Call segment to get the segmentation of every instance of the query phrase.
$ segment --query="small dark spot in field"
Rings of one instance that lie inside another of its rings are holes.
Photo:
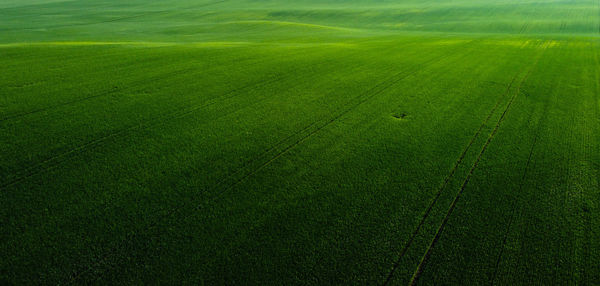
[[[494,86],[496,85],[500,86],[504,86],[506,85],[500,82],[494,81],[484,81],[482,82],[490,86]]]
[[[398,113],[400,114],[396,114],[392,115],[394,118],[399,119],[404,119],[408,116],[407,115],[406,113]]]
[[[583,212],[588,213],[590,211],[588,206],[586,205],[582,206],[582,208]]]

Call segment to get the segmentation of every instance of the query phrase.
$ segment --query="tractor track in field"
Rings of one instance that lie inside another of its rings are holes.
[[[295,137],[304,133],[319,122],[325,120],[322,118],[314,121],[309,124],[303,128],[284,138],[268,148],[262,153],[246,162],[234,172],[228,175],[217,183],[214,188],[224,185],[227,180],[245,170],[249,166],[253,163],[265,156],[270,152],[274,150]],[[282,152],[275,154],[276,157],[280,156],[284,153],[286,149],[288,150],[294,147],[301,142],[295,141],[292,145],[287,147]],[[315,131],[311,132],[313,134],[324,128],[326,126],[322,126]],[[327,124],[332,122],[344,115],[342,114]],[[242,179],[238,180],[235,184],[249,176],[245,175]],[[377,86],[368,90],[367,92],[371,91],[377,87]],[[272,162],[275,158],[271,158],[268,162]],[[269,163],[261,165],[262,166],[258,168],[262,168]],[[394,68],[390,68],[386,70],[389,71]],[[251,172],[255,172],[259,171],[257,169]],[[228,188],[233,186],[229,186]]]
[[[286,142],[299,135],[305,132],[315,125],[323,119],[317,119],[307,125],[301,129],[288,136],[267,148],[264,152],[254,158],[251,159],[242,164],[237,170],[230,174],[225,177],[225,178],[218,182],[214,188],[216,188],[222,185],[230,178],[241,172],[246,168],[259,159],[263,157],[280,146]],[[363,66],[357,66],[359,67],[354,67],[354,69],[358,69]],[[389,71],[394,68],[390,68],[386,70]]]
[[[159,74],[149,78],[145,78],[132,82],[131,85],[121,88],[106,90],[97,94],[57,104],[47,106],[26,112],[13,114],[0,119],[0,123],[5,121],[22,117],[41,112],[49,111],[74,104],[75,104],[102,97],[112,95],[116,93],[130,91],[143,86],[148,83],[170,79],[186,73],[186,72],[195,70],[200,67],[192,66],[182,69],[175,70],[171,72]],[[236,65],[243,63],[250,62],[257,58],[251,57],[237,59]],[[209,69],[207,70],[202,70],[195,74],[202,74],[215,69]],[[302,53],[299,50],[298,53],[293,53],[290,55],[297,55]],[[260,63],[265,61],[260,60],[255,63]],[[279,60],[284,57],[278,57]]]
[[[256,157],[251,159],[243,164],[235,171],[229,175],[228,175],[223,179],[216,184],[215,188],[224,184],[227,179],[234,176],[242,171],[251,164],[253,163],[275,149],[280,146],[284,143],[290,140],[299,134],[305,132],[323,119],[317,119],[299,130],[279,141],[273,145],[269,147],[262,153]],[[353,69],[358,69],[363,66],[358,66]],[[390,68],[385,71],[391,71],[394,68]]]
[[[490,278],[489,284],[494,285],[497,277],[500,265],[506,246],[508,239],[509,234],[515,219],[517,211],[517,206],[520,200],[518,196],[513,202],[511,206],[511,210],[509,220],[507,224],[506,230],[504,231],[503,238],[501,244],[499,253],[494,266],[494,270]],[[539,136],[545,126],[546,120],[548,116],[544,115],[548,113],[549,106],[550,105],[546,104],[543,111],[541,112],[542,116],[538,124],[537,130],[534,136],[532,145],[531,146],[526,164],[525,165],[517,193],[520,196],[528,174],[530,167],[535,148],[537,144]]]
[[[22,175],[18,177],[8,181],[4,184],[0,186],[0,190],[14,185],[27,179],[35,175],[52,169],[60,165],[63,161],[59,161],[54,164],[44,168],[43,165],[51,164],[52,162],[68,156],[85,150],[90,147],[95,146],[102,142],[112,138],[127,134],[132,131],[146,129],[160,124],[167,121],[183,117],[196,111],[216,104],[218,100],[226,100],[239,96],[238,92],[258,87],[266,86],[270,84],[281,80],[298,71],[294,70],[275,76],[273,78],[255,82],[249,84],[229,91],[221,95],[211,99],[197,106],[184,111],[180,110],[173,111],[143,122],[123,128],[78,146],[63,153],[48,158],[34,166],[21,171]],[[322,66],[338,60],[338,58],[331,58],[318,64]],[[349,58],[360,52],[354,52],[342,58]],[[307,70],[315,66],[314,64],[306,67]],[[302,52],[298,50],[298,54]],[[411,44],[412,42],[406,43]],[[221,115],[226,116],[227,114]]]
[[[320,119],[310,124],[298,132],[285,139],[288,140],[299,135],[301,135],[299,139],[297,139],[278,153],[274,154],[274,156],[230,185],[225,187],[225,189],[218,194],[221,195],[237,185],[241,182],[255,174],[268,165],[282,156],[286,153],[310,138],[345,115],[349,113],[359,106],[375,97],[404,79],[415,74],[434,63],[438,62],[447,55],[443,55],[426,61],[423,63],[412,66],[422,66],[415,69],[417,70],[404,70],[391,76],[387,79],[377,84],[360,95],[352,99],[343,107],[338,110],[337,114],[328,119]],[[301,134],[307,131],[313,126],[314,126],[319,122],[324,122],[314,129],[303,136]],[[218,198],[219,196],[215,196],[213,200]],[[239,174],[239,170],[235,172]]]
[[[495,263],[494,270],[490,279],[490,285],[494,285],[495,279],[496,279],[501,260],[504,252],[510,230],[515,217],[518,200],[517,197],[513,202],[511,207],[511,211],[507,227],[504,233],[502,242],[500,247],[500,251],[497,258]],[[530,149],[528,157],[519,186],[517,193],[520,195],[528,173],[528,171],[537,141],[540,131],[539,133],[539,129],[534,138],[534,140]]]
[[[236,97],[236,93],[246,90],[251,90],[256,87],[262,87],[278,81],[285,78],[296,71],[295,70],[267,79],[254,82],[228,91],[221,95],[211,99],[197,106],[184,110],[180,109],[165,113],[157,117],[132,125],[122,128],[116,131],[87,142],[62,153],[48,158],[38,163],[33,166],[20,171],[21,175],[11,180],[8,180],[5,184],[0,185],[0,189],[9,187],[39,173],[50,170],[54,167],[59,166],[62,161],[57,162],[56,164],[52,165],[47,168],[43,168],[43,165],[51,164],[54,161],[67,157],[72,154],[78,153],[109,139],[124,135],[136,130],[141,130],[155,126],[170,120],[180,118],[190,114],[198,110],[214,105],[220,100],[227,100]],[[218,118],[228,115],[224,114]]]
[[[273,162],[335,121],[364,103],[368,101],[404,79],[443,59],[451,53],[442,55],[410,67],[412,68],[416,66],[417,70],[404,70],[391,76],[360,95],[350,100],[346,107],[342,107],[343,110],[320,126],[298,139],[274,155],[268,160],[233,182],[228,185],[224,186],[222,191],[211,197],[206,201],[195,206],[193,210],[201,210],[205,204],[215,201],[228,191],[246,179],[252,176]],[[305,127],[299,131],[285,138],[255,158],[250,161],[256,161],[285,142],[298,135],[303,133],[324,119],[320,119]],[[102,265],[109,257],[114,255],[121,246],[117,245],[109,251],[98,261],[94,265]],[[71,278],[68,283],[70,284],[76,281],[87,272],[91,271],[95,268],[93,265],[82,272],[71,275]],[[251,162],[241,167],[236,171],[217,183],[217,186],[223,185],[230,177],[243,171]],[[182,207],[177,207],[170,210],[158,219],[165,219],[173,215],[182,209]],[[159,221],[149,224],[147,229],[156,228]],[[155,239],[156,235],[150,235],[148,242]],[[126,238],[125,242],[130,241],[134,238]],[[466,45],[474,41],[470,41],[460,46]],[[96,279],[103,277],[101,273]],[[370,93],[366,98],[361,98]],[[188,214],[186,217],[192,216]]]
[[[316,124],[320,120],[318,120],[311,123],[299,131],[292,134],[276,143],[268,148],[262,153],[256,157],[251,159],[243,164],[238,170],[231,174],[227,176],[218,183],[217,182],[217,186],[224,184],[230,177],[234,176],[242,171],[247,167],[270,152],[274,150],[278,147],[298,134],[305,131]],[[178,210],[177,208],[170,211],[163,216],[167,217],[172,215]],[[70,284],[79,278],[83,274],[75,274],[73,279],[71,279]],[[110,252],[107,256],[111,256]],[[153,225],[148,226],[153,228]],[[226,116],[227,114],[222,115]]]
[[[276,148],[284,142],[290,138],[291,138],[297,134],[295,133],[279,141],[275,144],[267,149],[263,154],[259,155],[258,157],[264,156],[264,154]],[[72,279],[70,279],[69,284],[79,279],[79,277],[83,275],[86,271],[90,271],[91,268],[76,273],[72,275]],[[245,165],[239,169],[242,169],[246,166],[250,164],[258,158],[254,158],[244,164]],[[164,215],[169,216],[173,214],[177,210],[173,210]],[[316,124],[317,120],[303,129],[304,130],[311,127],[312,125]],[[102,260],[114,253],[114,248],[113,251],[108,251],[112,253],[104,255],[107,257],[101,258]],[[273,83],[279,81],[276,79],[274,79],[265,84]],[[211,105],[216,104],[216,101],[207,105],[203,106],[204,107]],[[230,113],[226,113],[219,117],[227,116]],[[230,176],[236,175],[235,174],[239,173],[239,170],[231,175]],[[101,261],[96,264],[100,264],[103,262]],[[186,113],[193,112],[194,111],[189,111]],[[289,87],[292,88],[294,87]],[[254,102],[257,103],[259,102]],[[126,239],[129,240],[131,239]]]
[[[119,92],[123,92],[131,90],[142,86],[147,83],[165,79],[182,74],[193,69],[192,67],[183,69],[174,71],[174,72],[166,74],[167,76],[164,74],[157,75],[150,78],[146,78],[135,82],[131,85],[124,88],[111,89],[100,93],[77,99],[36,109],[31,111],[13,114],[0,119],[0,122],[2,122],[38,113],[42,112],[49,111],[73,104],[84,102],[93,99],[111,95]]]
[[[19,172],[24,174],[0,186],[0,189],[9,187],[23,181],[28,178],[40,173],[50,170],[54,167],[59,166],[62,161],[59,161],[54,164],[52,162],[56,161],[87,149],[100,143],[112,138],[127,134],[132,131],[137,130],[141,130],[158,125],[167,121],[185,116],[196,111],[210,106],[216,104],[215,100],[230,99],[231,95],[241,91],[263,86],[279,81],[286,76],[295,72],[295,70],[282,75],[252,83],[229,91],[220,96],[214,98],[208,102],[184,111],[180,110],[176,110],[173,112],[169,112],[141,123],[129,126],[87,142],[74,148],[55,156],[50,157],[35,165]],[[49,167],[45,168],[43,166],[51,163]]]
[[[504,120],[513,103],[518,96],[523,83],[527,81],[528,78],[542,57],[548,45],[546,44],[542,49],[542,50],[523,78],[520,82],[514,93],[500,117],[497,123],[478,155],[476,159],[465,178],[460,189],[455,196],[444,218],[438,228],[434,237],[426,250],[419,263],[410,280],[409,285],[415,285],[420,277],[429,259],[432,250],[439,240],[444,229],[451,215],[454,210],[461,195],[464,191],[469,182],[483,155],[487,149],[490,143],[497,133],[501,124]]]
[[[438,189],[432,201],[421,218],[418,225],[409,238],[409,239],[401,251],[391,270],[388,274],[384,285],[388,285],[391,281],[395,272],[400,265],[401,260],[407,252],[414,240],[425,223],[426,220],[446,187],[452,178],[468,152],[487,124],[501,103],[509,93],[512,86],[518,76],[518,74],[512,77],[512,79],[503,93],[488,114],[461,154],[448,175],[445,178],[442,184]]]

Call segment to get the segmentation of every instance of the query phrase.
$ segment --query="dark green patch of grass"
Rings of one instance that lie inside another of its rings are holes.
[[[600,282],[599,166],[600,132],[599,5],[594,1],[428,1],[373,2],[267,1],[73,1],[33,0],[0,3],[0,167],[0,281],[7,284],[180,284],[447,284],[595,284]]]

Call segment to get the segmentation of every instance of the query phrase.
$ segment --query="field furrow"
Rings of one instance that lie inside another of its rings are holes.
[[[0,252],[0,285],[26,284],[374,285],[595,285],[600,283],[600,4],[599,0],[500,0],[296,1],[274,0],[85,0],[4,0],[0,2]]]

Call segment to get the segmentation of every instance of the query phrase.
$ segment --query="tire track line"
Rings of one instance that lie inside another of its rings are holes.
[[[442,232],[455,208],[460,197],[470,180],[482,157],[490,143],[497,133],[501,124],[504,120],[514,101],[517,97],[523,84],[528,78],[535,67],[538,63],[548,45],[546,44],[535,61],[531,66],[527,73],[520,82],[514,94],[508,103],[497,123],[494,129],[489,136],[464,180],[460,189],[451,204],[447,212],[434,237],[422,258],[413,275],[408,285],[415,285],[420,277],[435,245],[440,239]]]
[[[248,165],[252,164],[252,162],[261,158],[264,154],[273,150],[290,138],[294,137],[299,132],[297,132],[279,141],[272,146],[268,148],[265,152],[255,158],[248,161],[234,173],[226,177],[230,177],[240,172],[240,169],[244,169]],[[94,267],[93,266],[81,272],[74,274],[68,283],[70,284],[79,279],[83,275],[87,272],[91,271]],[[109,249],[109,253],[104,255],[96,265],[101,265],[109,257],[114,255],[116,247],[111,252]],[[175,213],[178,210],[176,209],[166,213],[164,216],[168,217]],[[303,131],[309,128],[318,122],[317,120],[300,131]],[[213,102],[198,108],[203,108],[217,103],[219,102]],[[269,81],[269,83],[276,82],[277,78]],[[229,113],[219,116],[219,118],[229,115]],[[224,178],[218,185],[225,181],[228,178]],[[185,113],[188,114],[194,111],[192,110]],[[127,240],[132,240],[134,237],[126,239]],[[294,85],[289,88],[291,88],[298,85]],[[153,225],[150,225],[149,228],[153,227]]]
[[[508,239],[509,234],[515,219],[517,211],[517,205],[520,200],[517,197],[513,202],[511,207],[511,211],[508,224],[503,236],[502,244],[501,244],[499,253],[495,263],[494,270],[490,279],[490,285],[494,285],[497,277],[500,265],[506,246]],[[540,134],[545,126],[547,116],[544,115],[548,113],[549,105],[547,103],[541,113],[543,116],[540,123],[538,123],[538,127],[533,139],[533,142],[529,152],[528,158],[520,181],[517,193],[520,195],[525,184],[525,181],[529,172],[530,167],[535,148]]]
[[[421,71],[432,64],[438,62],[447,56],[446,53],[445,55],[429,60],[423,63],[412,66],[413,67],[421,65],[421,67],[411,71],[404,70],[395,74],[389,78],[371,88],[364,93],[356,97],[349,102],[350,106],[345,108],[340,112],[317,127],[313,130],[298,139],[268,160],[252,171],[225,188],[218,196],[215,196],[213,200],[234,187],[246,179],[257,173],[265,167],[308,139],[353,110],[368,101],[375,97],[394,85],[408,77]],[[317,123],[313,123],[301,131],[306,131]],[[359,102],[352,103],[357,100]]]
[[[498,271],[499,267],[505,248],[510,230],[515,217],[516,211],[517,200],[514,200],[511,207],[511,213],[507,227],[503,236],[500,252],[498,256],[495,264],[494,271],[490,280],[490,285],[494,285],[494,282],[497,276]],[[534,141],[531,147],[526,165],[523,172],[519,186],[518,190],[518,194],[520,194],[525,183],[526,178],[528,173],[528,171],[537,141],[539,133],[538,131],[534,137]]]
[[[258,172],[271,163],[279,158],[292,149],[308,139],[344,115],[350,112],[362,104],[383,92],[400,81],[430,65],[446,57],[449,53],[432,59],[420,64],[413,65],[411,68],[421,65],[422,68],[407,73],[408,69],[402,71],[391,76],[387,79],[377,84],[360,95],[350,100],[347,105],[352,105],[347,108],[312,131],[295,141],[273,156],[268,160],[256,168],[230,184],[225,186],[223,190],[216,195],[211,197],[204,202],[199,204],[193,208],[196,211],[201,210],[205,204],[215,201],[228,191],[237,185]],[[172,209],[169,211],[157,221],[149,225],[146,229],[153,229],[157,227],[160,221],[172,216],[181,210],[184,206],[180,206]],[[286,138],[283,142],[287,141],[292,138],[308,130],[322,120],[317,120],[298,132]],[[96,265],[102,265],[110,256],[116,252],[121,245],[114,248],[101,259]],[[70,279],[69,284],[73,283],[77,280],[86,273],[80,273]],[[96,267],[92,266],[83,272],[91,271]],[[148,242],[156,238],[156,235],[151,235]],[[125,241],[132,241],[135,236],[125,239]],[[406,72],[406,74],[398,79],[393,79]],[[371,95],[361,100],[360,99],[371,92]],[[222,182],[228,180],[231,175],[221,181]],[[237,170],[234,174],[238,174],[241,170]],[[97,279],[101,278],[102,274],[95,278]],[[358,99],[358,103],[351,104]],[[273,147],[268,150],[273,150],[277,147]],[[224,183],[218,183],[218,187]],[[192,215],[187,215],[183,217],[189,217]],[[281,146],[281,142],[276,144]],[[463,45],[473,42],[471,41]],[[259,156],[264,156],[264,152],[263,154]]]
[[[28,115],[50,110],[64,106],[85,101],[91,99],[137,88],[146,83],[169,78],[187,72],[195,67],[188,67],[184,69],[177,69],[170,71],[131,81],[130,83],[124,83],[125,87],[114,89],[103,90],[95,95],[87,96],[56,104],[50,104],[33,110],[22,112],[12,112],[6,116],[0,119],[0,123],[8,120],[22,117]],[[99,83],[108,81],[86,81],[76,85],[67,87],[66,89],[50,91],[52,93],[72,92],[85,88],[93,87]],[[129,54],[125,51],[112,51],[109,53],[98,54],[93,56],[85,57],[86,63],[90,64],[91,60],[102,60],[103,57],[105,61],[114,56]],[[161,63],[162,55],[153,54],[147,58],[144,58],[142,68],[147,68]],[[136,65],[136,61],[126,60],[118,63],[121,66],[115,66],[114,69],[124,69],[126,73],[137,68],[139,69],[139,65]],[[91,72],[87,73],[89,77],[96,78],[103,72],[109,69],[113,65],[109,64],[101,67],[100,71],[96,68]],[[77,59],[85,58],[82,56],[74,59],[70,57],[68,60],[75,63]],[[250,60],[250,58],[243,58],[239,60],[245,61]],[[62,53],[55,58],[65,57]],[[171,65],[168,67],[177,67],[177,65]],[[46,78],[41,81],[48,81]],[[179,64],[186,62],[176,63]],[[56,61],[57,59],[51,59]]]
[[[266,86],[277,81],[287,78],[299,70],[292,70],[269,79],[252,83],[229,91],[224,94],[211,99],[205,102],[200,105],[187,110],[176,110],[151,119],[141,123],[127,127],[88,142],[58,155],[49,158],[27,169],[20,171],[23,175],[8,181],[4,184],[0,186],[0,190],[14,185],[22,181],[39,173],[50,170],[55,167],[59,166],[61,162],[57,162],[54,166],[43,168],[43,165],[50,164],[54,161],[85,150],[111,138],[127,134],[132,131],[137,130],[141,130],[149,128],[170,120],[180,118],[199,110],[216,104],[221,100],[227,100],[242,95],[237,93],[244,90]],[[307,71],[317,66],[324,66],[340,59],[334,57],[318,64],[314,64],[305,67]],[[343,59],[350,58],[361,51],[355,51],[341,58]],[[410,45],[418,41],[413,42],[409,41],[405,45]],[[302,50],[297,53],[302,53]],[[227,114],[223,114],[225,117]]]
[[[245,164],[236,171],[229,175],[211,188],[215,189],[224,184],[227,179],[243,171],[247,166],[266,155],[270,152],[276,149],[276,148],[307,131],[321,121],[325,120],[323,117],[309,124],[300,130],[281,140],[267,149],[261,154],[255,158],[252,159]],[[307,135],[298,140],[294,141],[291,146],[287,146],[284,150],[276,154],[275,157],[279,157],[288,150],[294,147],[306,139],[322,129],[345,114],[346,114],[365,101],[359,103],[338,115],[333,118],[330,118],[325,124],[318,127]],[[384,81],[369,89],[361,95],[350,100],[346,105],[348,105],[366,94],[371,92],[395,77],[399,74],[408,71],[404,70],[403,72],[397,73]],[[267,161],[272,162],[275,158],[272,157]],[[264,167],[268,163],[264,163],[258,168]],[[394,67],[387,69],[388,72]],[[387,86],[392,86],[395,82]],[[227,187],[227,189],[232,187],[231,185]],[[244,178],[249,177],[246,174]],[[251,171],[256,173],[257,170]],[[403,80],[401,79],[397,81]]]
[[[324,120],[321,118],[310,123],[298,131],[297,131],[281,140],[276,143],[268,148],[262,153],[256,157],[250,160],[245,163],[239,168],[234,172],[227,176],[216,184],[213,188],[217,188],[222,185],[228,180],[243,171],[250,165],[263,157],[267,155],[272,151],[276,150],[278,147],[291,140],[295,137],[305,132],[318,123],[318,122]],[[385,71],[389,71],[394,68],[390,68]]]
[[[388,285],[391,281],[395,272],[400,265],[402,259],[409,249],[420,230],[424,225],[426,220],[446,187],[452,178],[468,152],[486,125],[502,102],[508,94],[518,75],[517,73],[508,85],[505,91],[490,111],[459,157],[450,172],[445,178],[442,184],[438,189],[433,199],[427,208],[424,214],[421,218],[418,225],[409,238],[403,249],[402,249],[398,258],[394,264],[391,271],[388,274],[384,285]]]
[[[246,90],[254,90],[252,89],[263,87],[289,77],[298,70],[292,70],[280,75],[268,79],[255,82],[236,88],[199,105],[186,110],[176,110],[172,112],[168,112],[140,123],[129,126],[87,142],[63,153],[53,156],[42,161],[33,166],[20,171],[21,175],[0,185],[0,189],[6,188],[14,185],[22,181],[39,173],[50,170],[54,167],[59,166],[62,161],[57,162],[54,166],[50,166],[46,168],[42,167],[53,162],[85,150],[90,147],[95,146],[109,139],[130,133],[136,130],[143,130],[171,120],[183,117],[197,111],[216,104],[220,101],[234,98],[240,95],[239,92]],[[331,59],[324,64],[326,64],[335,60]],[[220,117],[228,115],[228,113],[225,113]]]
[[[53,162],[85,150],[90,147],[95,146],[109,139],[123,135],[135,130],[143,130],[160,124],[167,121],[185,116],[199,110],[213,105],[218,102],[214,99],[213,101],[184,111],[178,110],[172,113],[169,113],[132,126],[126,127],[117,131],[87,142],[65,152],[49,158],[39,163],[34,166],[20,172],[26,174],[9,181],[0,187],[0,189],[9,187],[39,173],[50,170],[54,167],[59,166],[62,161],[57,162],[52,166]],[[218,97],[218,99],[229,99],[233,96],[228,96],[244,90],[261,87],[278,81],[283,77],[280,76],[278,77],[253,83],[227,92],[223,95]],[[42,166],[50,164],[51,166],[45,168]],[[284,74],[287,75],[293,73],[291,72]]]
[[[93,95],[57,104],[47,106],[26,112],[13,114],[0,119],[0,123],[9,120],[18,118],[37,113],[56,109],[73,104],[80,103],[89,100],[114,94],[120,92],[130,91],[143,86],[148,83],[155,82],[161,80],[169,79],[203,67],[191,66],[190,67],[156,75],[150,78],[143,78],[133,82],[124,88],[112,89]],[[234,65],[238,65],[244,63],[251,62],[257,58],[253,57],[246,57],[237,60]],[[203,74],[218,68],[212,68],[207,70],[202,70],[197,73],[193,73],[191,76],[198,74]],[[293,56],[301,54],[300,50],[298,53],[289,54],[288,56]],[[259,60],[255,63],[264,63],[264,60]],[[278,60],[285,57],[277,57]]]
[[[242,164],[242,166],[232,173],[228,175],[223,179],[216,184],[215,188],[225,183],[226,180],[238,174],[251,164],[263,157],[280,146],[286,142],[308,130],[315,125],[323,119],[317,119],[304,127],[298,131],[295,132],[274,144],[266,149],[259,155]],[[361,68],[366,65],[358,65],[360,66],[353,67],[353,71]],[[386,69],[386,71],[390,71],[394,67]]]
[[[188,68],[179,70],[166,74],[162,74],[154,76],[150,78],[146,78],[139,80],[124,88],[106,90],[103,92],[85,97],[76,99],[69,101],[57,104],[51,105],[36,109],[27,112],[17,113],[13,114],[0,119],[0,122],[8,121],[9,120],[19,118],[33,114],[41,112],[48,111],[60,108],[66,106],[105,96],[111,95],[115,93],[128,91],[139,87],[144,85],[144,84],[173,77],[184,73],[188,71],[193,70],[193,66]]]

